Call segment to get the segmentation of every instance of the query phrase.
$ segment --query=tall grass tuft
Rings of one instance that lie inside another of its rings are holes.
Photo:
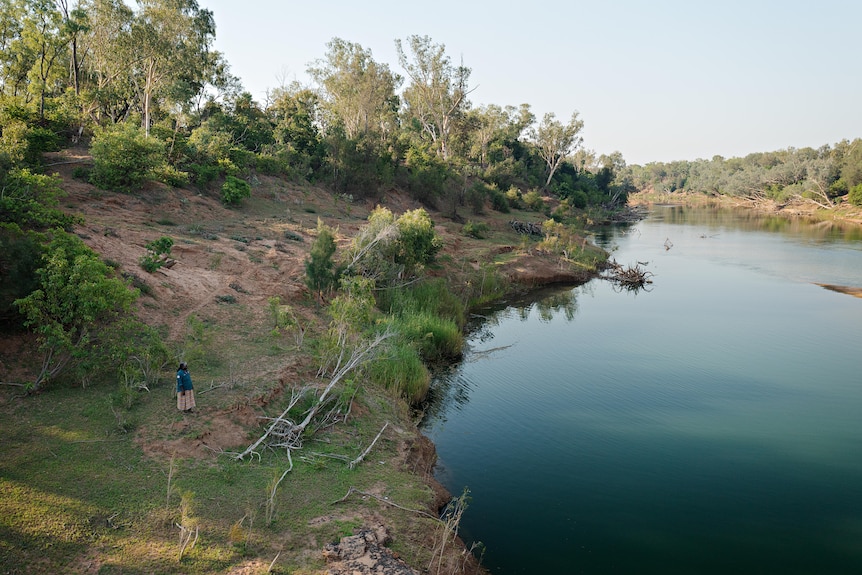
[[[368,366],[368,376],[373,383],[395,392],[413,404],[419,403],[425,398],[430,384],[430,374],[413,346],[402,338],[391,344],[387,353],[379,356]]]
[[[378,307],[393,316],[397,316],[409,311],[422,311],[448,319],[455,323],[459,328],[463,328],[466,322],[466,310],[461,300],[451,290],[444,279],[439,278],[420,282],[407,288],[392,290],[385,290],[378,295]]]
[[[422,310],[409,310],[394,318],[393,326],[405,339],[413,344],[420,357],[426,362],[431,363],[438,362],[448,359],[460,357],[463,344],[463,336],[461,330],[452,320],[435,315],[430,312]]]

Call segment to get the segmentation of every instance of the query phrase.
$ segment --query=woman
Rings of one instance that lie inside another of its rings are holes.
[[[195,400],[192,382],[186,362],[181,362],[177,371],[177,407],[180,411],[187,412],[192,412],[195,406]]]

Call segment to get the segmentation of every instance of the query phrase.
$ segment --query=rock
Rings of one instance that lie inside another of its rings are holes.
[[[380,525],[373,528],[364,528],[355,535],[342,538],[338,544],[328,544],[323,551],[323,555],[328,565],[326,575],[420,575],[392,553],[385,545],[390,539],[389,535],[384,526]]]

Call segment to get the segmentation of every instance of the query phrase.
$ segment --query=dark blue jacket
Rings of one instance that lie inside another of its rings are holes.
[[[177,370],[177,392],[179,393],[186,390],[193,390],[192,381],[188,370]]]

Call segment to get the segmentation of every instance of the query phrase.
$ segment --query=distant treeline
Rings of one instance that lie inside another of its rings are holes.
[[[37,167],[41,154],[77,140],[104,144],[94,148],[95,168],[89,180],[104,188],[132,190],[146,179],[158,179],[172,185],[220,186],[229,175],[252,181],[254,174],[270,174],[314,183],[353,197],[379,197],[394,186],[407,191],[420,201],[443,210],[494,208],[503,211],[530,191],[565,199],[572,209],[623,203],[631,187],[619,177],[625,164],[620,153],[599,157],[582,147],[582,121],[575,112],[567,122],[548,114],[538,122],[528,106],[471,105],[470,68],[453,63],[443,46],[419,35],[396,41],[402,75],[374,59],[369,49],[335,37],[326,47],[326,53],[307,70],[314,85],[289,84],[272,89],[261,104],[242,88],[223,55],[212,49],[216,33],[214,15],[191,0],[138,0],[136,10],[119,0],[10,0],[0,3],[0,165],[6,171],[18,165]]]
[[[781,203],[797,200],[812,202],[824,208],[830,208],[845,201],[862,206],[862,138],[851,141],[844,140],[832,146],[826,145],[820,148],[793,148],[772,152],[750,154],[742,158],[726,159],[718,155],[709,160],[681,161],[666,163],[651,163],[644,166],[632,166],[628,168],[630,180],[638,189],[660,192],[692,192],[723,195],[758,200],[771,200]]]

